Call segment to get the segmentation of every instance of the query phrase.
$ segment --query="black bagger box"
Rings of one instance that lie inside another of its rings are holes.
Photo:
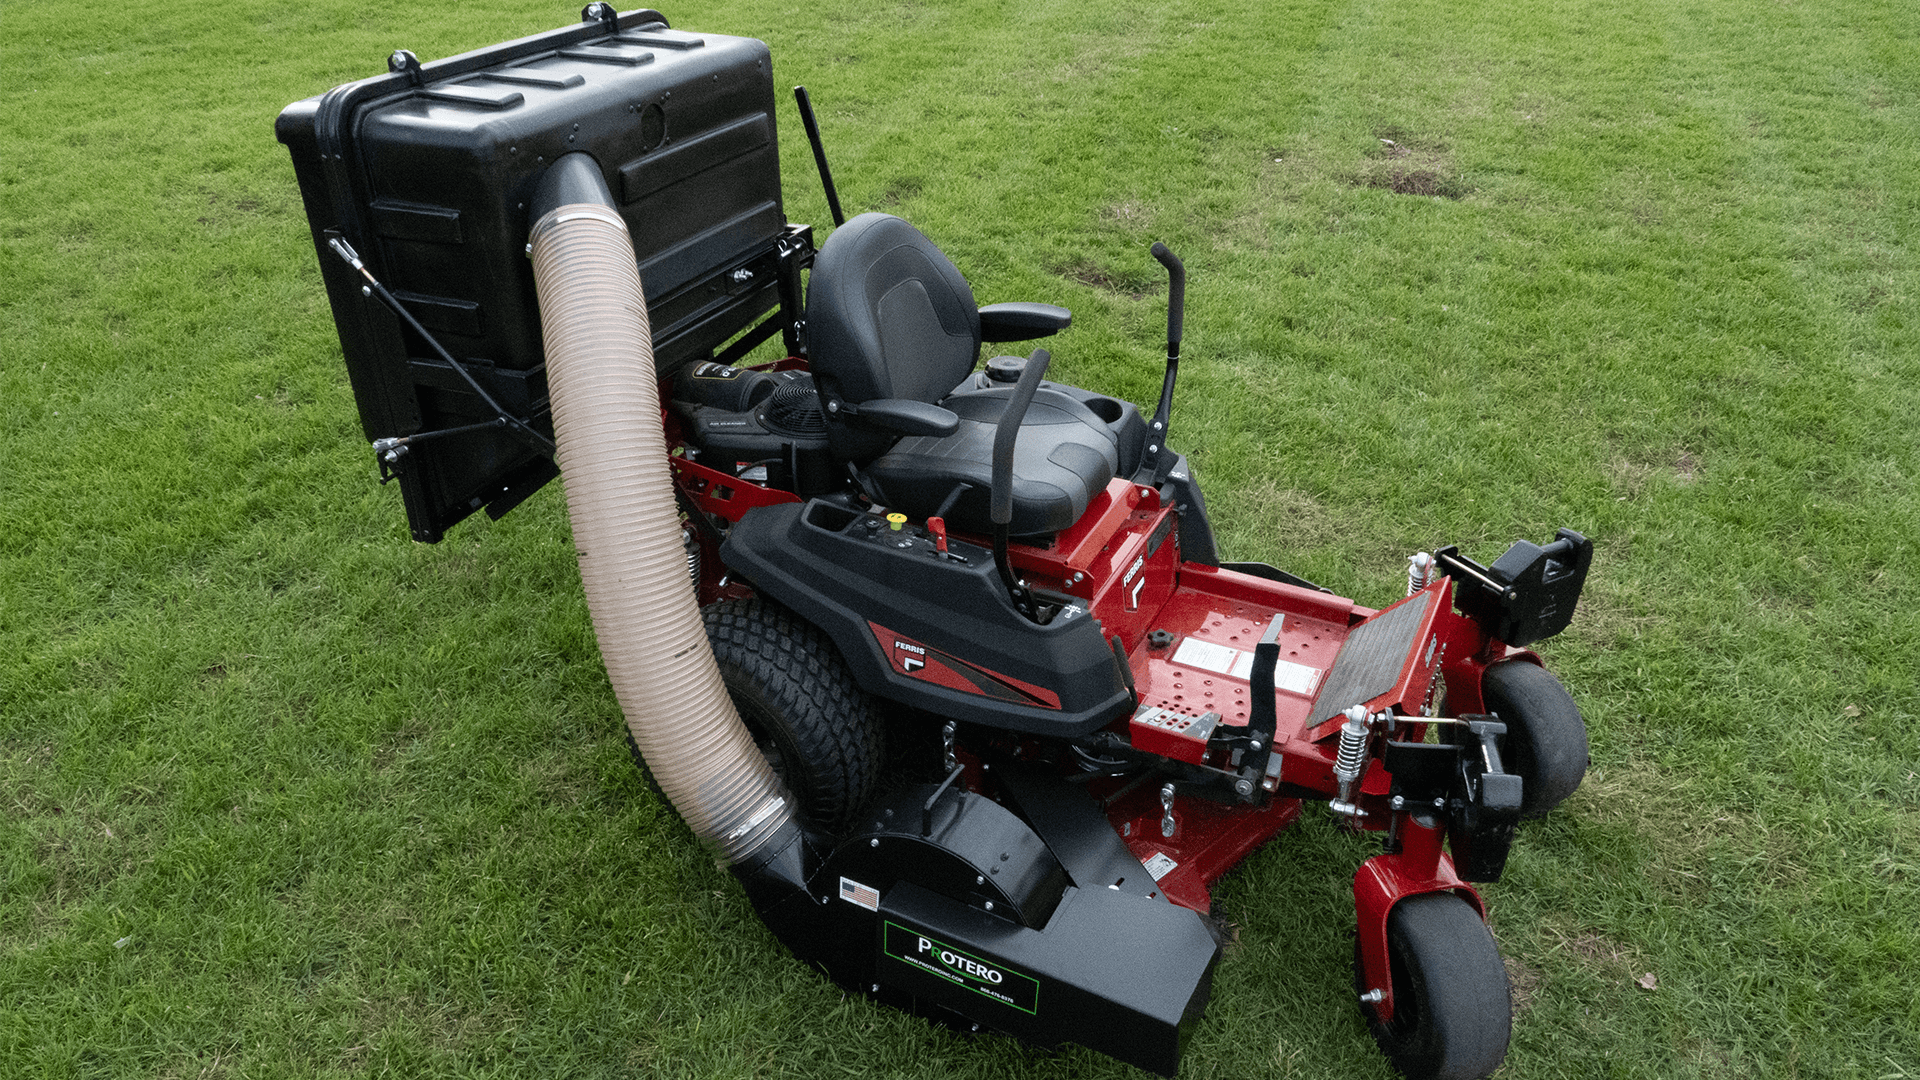
[[[362,289],[364,280],[329,248],[329,239],[344,238],[414,317],[505,410],[550,438],[540,323],[528,245],[528,202],[545,168],[562,155],[583,150],[597,161],[632,234],[648,304],[657,364],[664,375],[760,324],[728,350],[729,357],[783,329],[793,352],[800,268],[812,260],[811,235],[786,221],[782,207],[770,51],[756,39],[675,31],[651,9],[616,15],[597,3],[588,22],[422,65],[402,51],[389,60],[389,72],[286,107],[275,133],[291,152],[365,432],[370,440],[413,435],[403,453],[383,457],[383,469],[399,476],[414,538],[436,542],[450,525],[483,506],[497,519],[557,473],[538,442],[488,424],[498,416],[424,340]],[[480,429],[436,438],[431,433],[478,425]]]

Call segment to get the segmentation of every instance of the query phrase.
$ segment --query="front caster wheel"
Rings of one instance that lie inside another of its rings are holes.
[[[1523,777],[1522,818],[1541,818],[1572,794],[1580,786],[1590,758],[1585,722],[1576,704],[1554,675],[1536,664],[1511,659],[1488,667],[1482,681],[1483,705],[1508,725],[1502,753],[1511,772]]]
[[[1506,975],[1496,944],[1482,919],[1468,903],[1450,892],[1411,896],[1395,905],[1388,918],[1388,944],[1394,1003],[1393,1019],[1382,1023],[1364,999],[1362,1007],[1375,1040],[1397,1070],[1413,1080],[1475,1080],[1489,1075],[1503,1061],[1511,1035],[1511,1003]]]

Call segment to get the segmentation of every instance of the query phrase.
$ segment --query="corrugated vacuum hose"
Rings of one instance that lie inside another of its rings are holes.
[[[543,177],[533,204],[530,245],[542,322],[547,375],[558,454],[586,597],[608,675],[636,744],[665,795],[696,834],[737,865],[789,825],[792,803],[741,721],[725,689],[708,643],[691,580],[667,457],[646,306],[630,236],[594,159],[578,153],[558,159]]]

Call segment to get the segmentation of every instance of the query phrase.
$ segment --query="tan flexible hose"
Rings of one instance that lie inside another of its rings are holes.
[[[575,202],[547,212],[531,230],[531,253],[542,320],[548,382],[558,453],[585,592],[609,678],[639,750],[667,797],[694,832],[734,864],[748,857],[791,818],[791,801],[744,727],[723,685],[706,636],[687,566],[667,458],[647,312],[631,240],[622,218],[609,207]]]

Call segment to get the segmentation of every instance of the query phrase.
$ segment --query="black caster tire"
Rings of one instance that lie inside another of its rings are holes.
[[[1368,1003],[1361,1004],[1372,1035],[1393,1066],[1411,1080],[1476,1080],[1487,1076],[1503,1062],[1511,1037],[1511,1000],[1504,965],[1488,928],[1468,902],[1449,892],[1408,897],[1394,907],[1388,918],[1388,944],[1395,1008],[1392,1020],[1381,1024]],[[1364,994],[1367,988],[1356,964],[1356,987]]]
[[[825,634],[789,610],[761,598],[721,602],[702,609],[705,626],[723,681],[745,725],[796,801],[796,811],[804,822],[835,835],[846,831],[874,793],[883,753],[881,724],[872,705]]]
[[[1508,727],[1501,753],[1507,771],[1523,777],[1522,819],[1541,818],[1578,790],[1590,761],[1587,730],[1579,709],[1554,675],[1537,665],[1523,661],[1504,661],[1487,668],[1482,683],[1483,707],[1499,716]]]

